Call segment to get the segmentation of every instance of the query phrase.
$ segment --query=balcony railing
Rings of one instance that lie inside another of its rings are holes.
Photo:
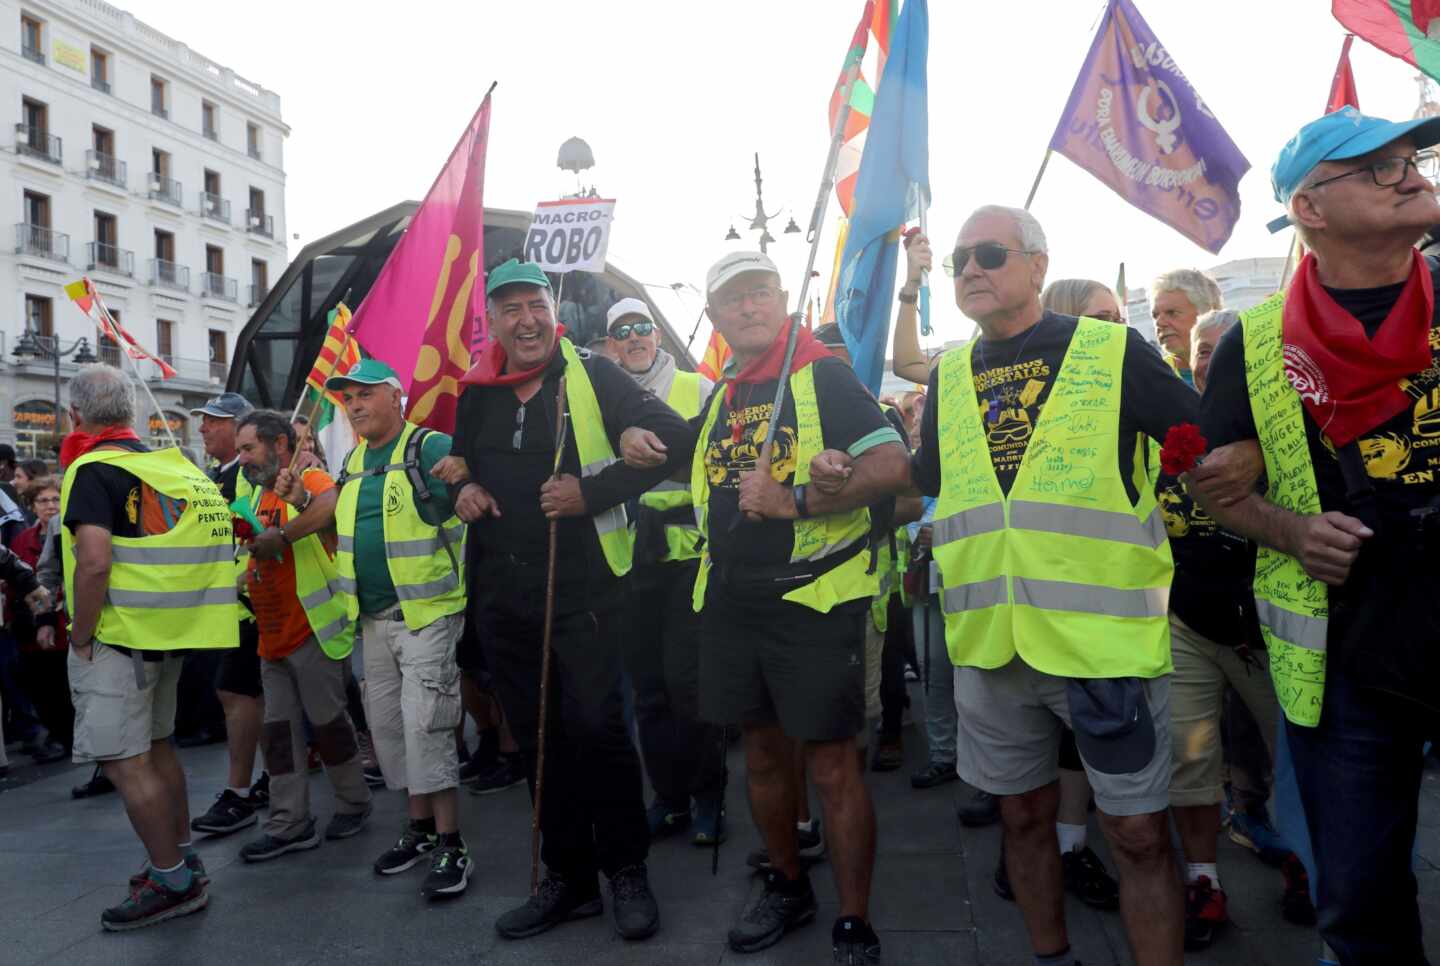
[[[159,287],[188,292],[190,281],[190,271],[188,266],[180,265],[173,262],[156,258],[150,261],[150,284]]]
[[[16,125],[16,149],[19,154],[37,158],[57,165],[62,164],[62,138],[48,133],[42,128],[22,124]]]
[[[108,343],[102,339],[101,343],[97,347],[97,355],[101,363],[117,368],[121,368],[121,350],[118,344]]]
[[[257,160],[264,160],[259,146],[254,144],[249,144],[247,147],[247,153],[250,158]]]
[[[216,383],[223,383],[228,375],[229,363],[213,364],[208,360],[180,357],[157,351],[156,355],[164,359],[176,372],[176,378],[183,381],[208,385]],[[152,381],[160,381],[163,377],[161,369],[155,362],[148,360],[135,360],[134,367],[142,378]]]
[[[228,361],[220,360],[211,360],[209,363],[209,377],[212,382],[222,382],[228,377],[229,365]]]
[[[263,211],[246,210],[246,226],[248,232],[270,238],[274,238],[273,216],[269,216]]]
[[[20,223],[16,226],[16,253],[36,256],[61,262],[67,262],[69,255],[69,235],[49,228],[26,223]]]
[[[202,133],[205,138],[214,141],[218,141],[218,132],[216,128],[208,126],[203,128]]]
[[[96,76],[92,76],[91,81],[92,88],[107,95],[112,93],[112,87],[109,81],[102,77]]]
[[[204,217],[230,224],[231,219],[230,202],[217,195],[203,190],[200,194],[200,214]]]
[[[200,274],[201,292],[203,296],[220,299],[233,302],[237,301],[237,294],[238,284],[236,280],[216,273],[206,272]]]
[[[159,201],[183,208],[182,186],[180,182],[174,179],[152,172],[149,177],[149,189],[148,194],[151,199]]]
[[[46,64],[46,58],[44,52],[39,48],[26,44],[22,44],[22,55],[27,59],[41,65]]]
[[[169,113],[166,107],[161,104],[152,102],[151,114],[162,119],[169,119]]]
[[[103,181],[123,188],[127,185],[128,175],[127,163],[113,156],[92,149],[86,151],[87,165],[87,175],[88,179]]]
[[[270,289],[268,285],[263,285],[251,284],[248,288],[249,292],[248,307],[254,307],[259,305],[267,296]]]
[[[133,277],[134,267],[134,251],[121,249],[111,244],[92,242],[87,244],[87,270],[102,270]]]

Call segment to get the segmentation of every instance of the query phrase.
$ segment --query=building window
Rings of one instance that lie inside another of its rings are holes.
[[[158,318],[156,323],[157,333],[157,355],[168,364],[174,365],[174,342],[175,322]]]
[[[219,276],[224,276],[224,248],[207,244],[205,251],[206,272]]]
[[[222,330],[212,330],[208,332],[209,348],[210,374],[212,380],[222,381],[227,377],[228,369],[227,333]]]
[[[152,173],[160,176],[167,179],[170,175],[171,157],[169,153],[159,149],[152,149]]]
[[[26,14],[21,14],[21,30],[22,54],[26,58],[40,64],[45,64],[45,59],[43,40],[43,22]]]
[[[61,163],[61,138],[50,135],[48,128],[48,108],[46,104],[29,98],[22,98],[23,124],[17,132],[17,151],[22,154],[42,159],[57,164]]]
[[[251,284],[249,305],[253,307],[260,304],[268,293],[268,265],[265,261],[258,259],[251,259]]]
[[[261,130],[258,125],[252,122],[247,122],[247,152],[251,158],[258,159],[262,159],[261,142]]]
[[[152,74],[150,82],[151,96],[151,113],[162,118],[168,118],[168,86],[165,80]]]
[[[15,446],[17,454],[25,458],[32,458],[54,452],[55,434],[55,408],[53,402],[37,399],[18,403],[13,407],[12,420],[15,430]]]
[[[221,194],[221,182],[219,173],[209,169],[205,169],[203,177],[204,191],[217,197]]]
[[[100,211],[94,211],[94,224],[95,244],[90,261],[93,267],[102,267],[118,271],[121,267],[121,255],[118,245],[118,226],[116,216]]]
[[[50,229],[50,198],[46,195],[26,190],[24,194],[24,209],[27,225],[43,229]]]
[[[112,90],[110,78],[110,55],[99,49],[92,46],[90,55],[91,71],[91,87],[103,93],[109,94]]]
[[[121,350],[118,342],[102,331],[97,331],[97,354],[100,362],[117,368],[121,368]],[[118,326],[121,320],[121,312],[111,308],[108,312]]]
[[[173,233],[156,229],[155,234],[155,259],[172,264],[175,259],[175,237]]]
[[[53,303],[51,298],[37,295],[25,294],[26,325],[27,330],[43,338],[53,338]]]
[[[202,132],[205,137],[212,140],[218,140],[218,107],[210,101],[202,101]]]

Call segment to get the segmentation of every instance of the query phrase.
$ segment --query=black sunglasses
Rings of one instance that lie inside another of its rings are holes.
[[[1001,268],[1005,263],[1009,254],[1034,254],[1027,250],[1009,249],[997,243],[986,242],[972,247],[957,247],[952,254],[945,259],[943,266],[946,273],[951,276],[959,275],[964,269],[973,255],[978,266],[984,270],[993,270]]]
[[[609,334],[611,338],[617,341],[624,341],[630,337],[632,330],[636,334],[643,337],[651,334],[654,328],[654,323],[649,321],[621,324],[612,329]]]

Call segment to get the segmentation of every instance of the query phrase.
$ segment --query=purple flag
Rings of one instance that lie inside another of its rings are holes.
[[[1136,207],[1161,220],[1212,253],[1221,251],[1240,216],[1238,181],[1251,166],[1129,0],[1110,0],[1102,22],[1049,146],[1080,165]]]

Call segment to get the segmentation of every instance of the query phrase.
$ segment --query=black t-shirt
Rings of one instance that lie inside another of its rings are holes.
[[[1076,328],[1076,318],[1047,312],[1032,329],[1006,340],[979,339],[971,358],[974,386],[986,430],[994,472],[1003,492],[1008,494]],[[1132,479],[1137,433],[1162,441],[1170,426],[1197,420],[1198,396],[1167,365],[1157,350],[1136,331],[1128,329],[1122,368],[1118,470],[1133,504],[1139,497]],[[921,447],[912,460],[912,475],[922,494],[938,496],[940,488],[940,457],[938,443],[940,366],[931,373],[928,398],[932,400],[922,415]]]
[[[217,467],[210,471],[209,476],[217,485],[224,500],[228,504],[235,500],[237,488],[237,479],[240,472],[240,466],[237,457],[224,466]]]
[[[81,525],[95,525],[108,530],[114,537],[138,537],[143,535],[140,518],[141,504],[141,480],[133,474],[115,465],[106,463],[90,463],[77,470],[71,485],[63,524],[73,532]],[[112,444],[136,452],[146,452],[148,448],[138,441],[126,440]]]
[[[739,518],[739,474],[755,469],[771,419],[777,382],[735,384],[734,400],[722,402],[708,438],[696,443],[705,447],[703,461],[710,487],[707,534],[709,551],[715,565],[754,564],[778,566],[788,564],[794,545],[794,527],[790,519],[734,523]],[[901,441],[874,398],[846,363],[837,358],[821,358],[811,364],[824,448],[860,452],[873,443]],[[781,411],[770,468],[773,477],[784,486],[793,486],[798,442],[793,392],[787,391]],[[694,421],[697,426],[702,426],[712,401],[708,401]],[[728,387],[721,383],[714,392],[726,393]]]

